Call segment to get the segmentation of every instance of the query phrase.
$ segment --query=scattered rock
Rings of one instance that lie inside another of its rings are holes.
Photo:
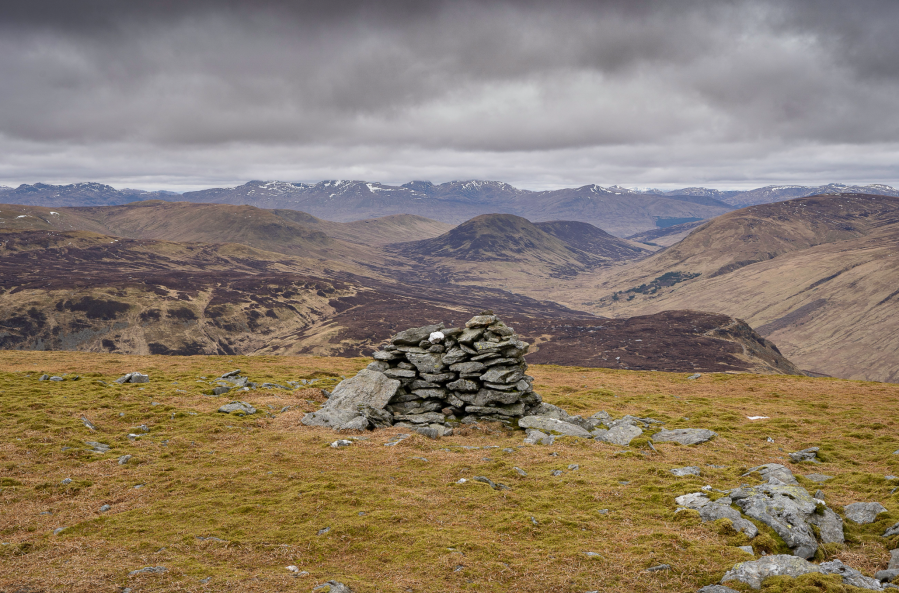
[[[70,478],[66,478],[61,481],[61,485],[67,485],[71,483],[72,481],[72,479]]]
[[[48,378],[50,381],[59,382],[66,380],[63,378],[65,377],[57,376],[52,376]]]
[[[696,373],[687,377],[688,380],[694,380],[699,378],[703,375],[700,373]]]
[[[883,537],[891,537],[895,535],[899,535],[899,521],[896,524],[886,530]],[[897,563],[899,563],[899,558],[894,554]]]
[[[487,477],[481,476],[475,476],[471,479],[474,481],[484,483],[491,487],[492,489],[497,490],[511,490],[510,486],[500,483],[495,483]]]
[[[844,506],[844,513],[846,518],[856,523],[861,525],[873,523],[878,515],[889,511],[878,502],[858,502]]]
[[[577,464],[570,464],[567,469],[570,471],[575,471],[579,470],[579,465]]]
[[[817,452],[821,449],[818,447],[811,447],[792,453],[787,454],[794,463],[807,462],[817,462]]]
[[[721,583],[732,581],[738,581],[747,584],[754,589],[760,589],[763,582],[766,578],[773,576],[785,576],[796,577],[810,573],[820,573],[824,572],[817,566],[800,557],[788,555],[772,555],[763,557],[757,560],[738,563],[723,576]]]
[[[156,566],[152,567],[148,566],[143,568],[132,571],[128,573],[128,577],[130,577],[141,574],[147,574],[162,573],[167,571],[167,568],[160,566]]]
[[[685,466],[687,467],[675,468],[670,470],[671,473],[678,477],[682,477],[690,475],[696,476],[700,476],[701,473],[700,468],[693,466]]]
[[[555,437],[552,435],[548,435],[539,430],[533,429],[526,429],[526,437],[524,440],[524,444],[535,444],[552,445]]]
[[[563,473],[562,471],[557,469],[558,470],[555,470],[551,471],[551,475],[555,477],[561,476]]]
[[[353,442],[349,440],[341,439],[342,440],[337,440],[331,443],[330,446],[332,448],[339,448],[351,446]]]
[[[95,431],[97,430],[95,425],[88,420],[83,414],[80,418],[85,427],[89,429],[91,431]]]
[[[132,383],[149,383],[149,376],[138,372],[132,372],[125,375],[115,380],[115,382],[119,384]]]
[[[132,455],[128,454],[121,456],[118,459],[118,464],[120,465],[124,465],[128,463],[128,462],[132,457]]]
[[[804,476],[808,479],[814,482],[818,483],[822,483],[833,478],[834,477],[817,473],[814,473]]]
[[[721,585],[708,585],[699,589],[696,593],[739,593],[739,592],[731,588]]]
[[[221,406],[218,410],[218,412],[227,414],[234,413],[239,416],[256,414],[257,410],[253,406],[245,402],[239,401],[233,401],[228,404]]]
[[[214,388],[213,387],[212,394],[216,396],[225,394],[229,392],[232,388],[227,386],[218,386]]]
[[[747,545],[745,546],[738,546],[738,550],[739,549],[749,554],[754,556],[755,555],[752,546]]]
[[[49,375],[45,374],[44,374],[40,376],[39,381],[45,381],[49,379]]]
[[[99,512],[103,513],[108,511],[112,508],[111,507],[109,504],[105,504],[99,508]]]
[[[353,593],[349,587],[342,583],[332,580],[316,586],[312,590],[313,592],[318,593]]]
[[[790,469],[780,464],[769,463],[764,465],[757,466],[750,469],[741,476],[746,477],[753,473],[758,472],[763,480],[770,480],[774,478],[785,484],[789,484],[798,485],[798,482]]]
[[[330,532],[331,531],[331,527],[326,527],[319,530],[318,529],[317,535],[322,536],[320,535],[324,535]]]
[[[526,471],[518,467],[513,467],[512,469],[521,476],[523,477],[527,477],[527,475]]]
[[[85,444],[89,446],[91,451],[97,453],[103,454],[108,453],[111,447],[109,445],[97,442],[91,441],[85,441]]]
[[[66,529],[66,527],[60,527],[55,529],[54,528],[53,535],[58,535]]]
[[[645,572],[655,572],[666,571],[671,570],[671,566],[667,564],[661,564],[659,565],[653,566],[646,569],[645,568]]]
[[[652,440],[656,442],[675,442],[684,445],[690,445],[699,444],[708,441],[718,435],[715,432],[707,429],[702,429],[689,428],[685,429],[663,430],[652,436]]]

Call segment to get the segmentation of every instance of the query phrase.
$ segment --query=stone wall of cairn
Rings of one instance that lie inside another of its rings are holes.
[[[514,332],[493,314],[487,312],[469,319],[464,328],[446,328],[441,324],[409,329],[392,336],[388,345],[373,353],[374,361],[368,367],[400,382],[400,386],[385,408],[393,417],[393,425],[413,428],[435,424],[450,427],[457,422],[465,423],[482,420],[509,422],[526,415],[542,403],[540,396],[532,390],[533,378],[526,374],[527,364],[524,359],[530,345],[520,340]]]

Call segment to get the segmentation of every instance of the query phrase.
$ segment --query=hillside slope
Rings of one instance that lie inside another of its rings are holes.
[[[625,270],[603,275],[589,288],[582,289],[580,296],[597,295],[602,298],[593,302],[593,310],[602,315],[628,316],[688,307],[731,315],[745,320],[779,345],[785,355],[804,369],[839,377],[899,382],[899,363],[894,355],[899,349],[899,236],[899,198],[855,195],[813,197],[749,208],[720,217],[695,230],[686,240]]]
[[[385,245],[391,243],[420,240],[436,237],[452,229],[452,225],[412,214],[398,214],[344,223],[334,222],[317,218],[302,211],[292,210],[276,209],[271,211],[278,216],[323,232],[329,236],[347,242],[368,245]]]

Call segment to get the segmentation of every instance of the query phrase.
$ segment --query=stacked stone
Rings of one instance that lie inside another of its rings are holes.
[[[399,381],[400,385],[385,409],[392,414],[394,425],[414,427],[424,424],[447,424],[459,421],[495,420],[509,422],[526,415],[541,403],[541,397],[533,391],[533,377],[526,375],[527,365],[524,358],[530,344],[520,340],[514,332],[493,314],[487,312],[469,319],[464,328],[445,328],[443,324],[408,329],[393,336],[389,344],[373,354],[374,362],[367,367]]]

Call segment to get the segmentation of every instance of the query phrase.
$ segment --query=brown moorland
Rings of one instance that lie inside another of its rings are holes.
[[[884,476],[899,474],[896,385],[804,377],[710,374],[693,381],[680,374],[536,365],[529,369],[543,398],[574,413],[648,416],[664,421],[666,428],[703,427],[719,433],[712,442],[689,447],[638,440],[625,448],[588,440],[559,439],[553,446],[524,446],[521,432],[484,424],[434,442],[417,434],[392,447],[384,447],[397,428],[351,436],[299,425],[300,417],[323,401],[319,391],[365,366],[366,359],[297,357],[129,356],[88,352],[0,352],[4,423],[0,423],[0,590],[90,592],[128,587],[135,591],[306,591],[330,578],[347,583],[358,593],[382,592],[505,591],[539,592],[690,591],[716,581],[735,563],[752,558],[736,546],[752,545],[756,554],[784,552],[783,543],[765,525],[751,542],[724,521],[702,524],[694,513],[675,513],[674,497],[709,485],[722,490],[756,480],[741,476],[747,468],[770,462],[788,464],[806,489],[822,488],[829,506],[839,513],[850,501],[880,501],[889,510],[868,526],[846,523],[847,544],[822,546],[817,560],[838,558],[869,575],[886,566],[888,549],[899,546],[899,537],[880,537],[899,517],[898,485]],[[237,367],[256,382],[316,381],[302,390],[256,390],[239,395],[261,411],[245,418],[215,412],[228,398],[206,396],[218,376]],[[848,591],[838,576],[774,578],[762,591]],[[785,453],[820,445],[822,464],[792,464]],[[148,372],[149,384],[117,385],[112,380],[132,369]],[[669,470],[686,465],[700,466],[702,476],[674,477]],[[328,447],[339,436],[364,437],[345,449]],[[482,475],[511,487],[496,491],[471,479]],[[85,440],[109,444],[108,454],[91,453]],[[834,477],[821,486],[803,476],[813,471]],[[65,376],[65,382],[37,381],[41,372]],[[160,573],[128,574],[147,566],[167,569]],[[310,574],[294,577],[284,568],[290,564]],[[648,566],[670,564],[669,571],[646,572]],[[95,432],[83,425],[82,415],[95,425]]]

